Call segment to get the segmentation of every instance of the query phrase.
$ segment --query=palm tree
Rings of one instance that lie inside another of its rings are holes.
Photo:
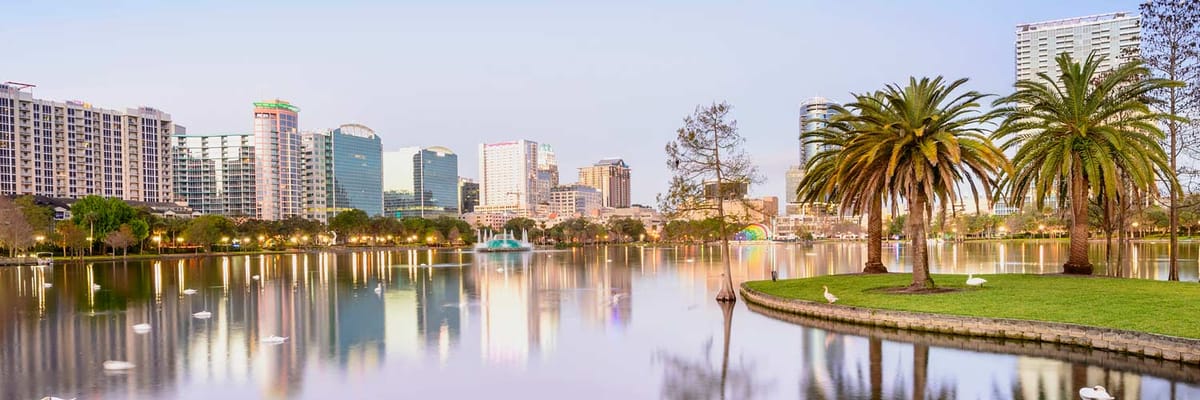
[[[979,192],[992,193],[999,170],[1008,168],[1007,160],[981,129],[993,116],[979,112],[979,100],[986,96],[972,90],[961,94],[954,93],[968,80],[960,79],[947,84],[941,76],[934,78],[911,78],[907,86],[889,85],[881,92],[871,95],[859,95],[846,107],[859,110],[850,120],[865,128],[849,142],[843,151],[843,169],[859,176],[838,183],[844,193],[870,193],[882,186],[890,198],[904,200],[908,207],[908,236],[912,242],[913,281],[909,288],[914,291],[935,287],[929,272],[926,236],[927,220],[936,201],[944,206],[962,200],[960,183],[969,188],[977,203]],[[880,170],[884,173],[870,173]]]
[[[865,211],[868,217],[868,254],[863,273],[884,273],[888,272],[882,261],[882,203],[885,192],[886,178],[881,164],[869,169],[849,169],[843,162],[842,152],[856,135],[870,129],[859,122],[855,121],[853,112],[843,107],[834,105],[828,125],[823,128],[805,132],[801,139],[808,144],[815,144],[819,151],[810,158],[805,166],[805,174],[798,184],[796,196],[799,201],[807,203],[837,203],[842,213],[861,214]],[[863,192],[847,192],[839,189],[850,179],[865,180],[868,190]],[[881,157],[877,163],[884,162]]]
[[[1061,73],[1056,79],[1045,73],[1039,73],[1037,79],[1018,81],[1014,93],[995,102],[1004,119],[992,138],[1007,139],[1002,149],[1017,148],[1013,163],[1013,172],[1003,179],[1010,203],[1020,207],[1031,192],[1037,208],[1042,208],[1045,198],[1052,195],[1068,201],[1071,210],[1070,249],[1064,272],[1070,274],[1091,274],[1093,270],[1087,253],[1088,221],[1087,215],[1089,192],[1103,189],[1105,198],[1117,198],[1122,174],[1136,191],[1150,191],[1156,184],[1156,177],[1166,181],[1170,190],[1179,190],[1175,176],[1167,163],[1167,156],[1159,144],[1164,134],[1155,122],[1173,117],[1151,110],[1145,101],[1147,92],[1180,84],[1169,80],[1147,78],[1150,72],[1137,61],[1126,63],[1102,76],[1097,72],[1104,58],[1091,55],[1081,64],[1064,52],[1055,59]]]

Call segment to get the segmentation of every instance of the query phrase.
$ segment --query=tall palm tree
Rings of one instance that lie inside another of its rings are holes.
[[[886,175],[881,163],[873,168],[849,170],[841,153],[856,135],[870,129],[857,120],[851,110],[834,105],[828,124],[823,128],[805,132],[801,137],[805,144],[814,144],[819,151],[810,158],[805,166],[805,174],[797,186],[797,200],[806,203],[837,203],[842,213],[859,214],[867,213],[868,218],[867,258],[863,273],[884,273],[888,272],[882,261],[882,203],[885,193]],[[839,189],[843,187],[842,183],[852,179],[865,180],[869,190],[862,192],[847,192]]]
[[[1002,149],[1017,149],[1013,162],[1013,173],[1006,176],[1003,181],[1010,203],[1020,207],[1031,192],[1037,208],[1041,208],[1047,196],[1056,196],[1069,202],[1071,217],[1069,258],[1063,267],[1067,274],[1091,274],[1093,270],[1087,251],[1088,225],[1087,213],[1089,192],[1103,189],[1105,198],[1117,198],[1122,173],[1137,191],[1151,191],[1156,184],[1156,178],[1164,179],[1171,191],[1180,189],[1159,141],[1165,136],[1156,122],[1173,117],[1152,110],[1146,103],[1147,92],[1180,84],[1169,80],[1148,78],[1150,72],[1137,61],[1124,64],[1102,76],[1098,70],[1105,58],[1091,55],[1081,64],[1064,52],[1055,59],[1061,74],[1056,77],[1041,72],[1036,79],[1019,81],[1013,94],[996,100],[997,112],[1006,116],[992,137],[998,140],[1007,139]]]
[[[912,243],[913,279],[910,290],[932,289],[935,285],[929,273],[926,233],[928,216],[937,202],[944,206],[960,200],[964,184],[978,202],[979,192],[992,193],[998,172],[1008,168],[1007,160],[981,129],[993,116],[979,112],[979,101],[986,96],[972,90],[961,94],[955,93],[967,80],[961,79],[948,83],[940,76],[935,78],[911,78],[907,86],[890,85],[875,95],[856,95],[856,101],[846,106],[859,111],[851,120],[867,128],[850,141],[843,152],[843,169],[864,175],[839,183],[845,193],[869,193],[877,187],[875,181],[881,178],[889,198],[905,200],[908,207],[908,236]],[[875,176],[880,178],[868,180],[861,176]],[[868,174],[881,169],[884,174]]]

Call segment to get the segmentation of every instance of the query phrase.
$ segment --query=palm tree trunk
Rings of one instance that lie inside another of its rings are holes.
[[[911,290],[932,289],[935,285],[929,273],[927,241],[926,236],[926,219],[927,211],[925,194],[922,187],[911,189],[908,220],[909,235],[912,241],[912,276],[913,280],[909,288]]]
[[[1082,161],[1079,156],[1073,156],[1072,177],[1070,187],[1070,204],[1072,212],[1072,221],[1068,261],[1063,265],[1064,273],[1071,274],[1088,275],[1092,274],[1093,268],[1088,259],[1088,236],[1087,203],[1088,182],[1083,174]]]
[[[886,273],[888,272],[885,266],[882,262],[882,213],[881,195],[875,194],[870,201],[870,205],[868,211],[868,225],[867,229],[868,237],[868,251],[867,260],[863,272],[866,273]]]

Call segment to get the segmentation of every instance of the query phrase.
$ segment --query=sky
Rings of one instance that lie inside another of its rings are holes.
[[[564,185],[577,179],[577,168],[607,157],[621,157],[632,167],[632,202],[653,205],[656,194],[665,191],[669,177],[663,148],[697,105],[729,101],[747,150],[766,180],[751,190],[756,195],[783,196],[785,168],[799,161],[798,122],[800,103],[814,95],[845,102],[851,93],[866,92],[916,76],[970,77],[967,88],[997,95],[1011,90],[1014,79],[1014,46],[1016,24],[1137,9],[1138,1],[742,1],[608,1],[586,2],[520,1],[375,1],[185,2],[0,0],[4,23],[0,24],[0,80],[35,84],[34,96],[54,100],[82,100],[104,108],[151,106],[168,112],[191,133],[251,132],[253,101],[280,98],[299,106],[301,130],[333,128],[346,123],[366,124],[380,134],[385,151],[410,146],[447,146],[459,155],[460,176],[478,178],[478,144],[524,138],[554,146]]]

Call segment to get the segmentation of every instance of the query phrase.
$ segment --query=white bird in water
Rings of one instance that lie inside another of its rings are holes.
[[[251,279],[256,281],[261,279],[259,275],[253,275],[252,274]]]
[[[183,294],[188,295],[192,295],[198,292],[197,291],[197,290],[188,288],[190,289],[185,289],[183,290]]]
[[[1109,394],[1103,386],[1098,385],[1093,387],[1084,387],[1079,390],[1079,394],[1081,398],[1089,400],[1111,400],[1115,398]]]
[[[612,259],[606,259],[606,262],[612,262]]]
[[[694,260],[693,258],[689,258],[684,261],[690,263],[695,261]]]
[[[67,400],[69,399],[65,399],[53,396],[46,396],[40,399],[41,400]],[[76,400],[76,398],[71,398],[70,400]]]
[[[823,286],[824,290],[824,296],[825,298],[830,304],[835,303],[838,299],[836,296],[829,292],[828,288],[827,286]]]
[[[623,298],[627,296],[627,294],[621,293],[617,294],[614,294],[611,298],[609,305],[615,305],[619,303]]]
[[[261,340],[262,343],[267,344],[281,344],[287,341],[288,337],[283,337],[272,335],[271,336],[263,337]]]
[[[969,274],[967,279],[966,284],[970,286],[984,286],[982,285],[988,281],[982,278],[977,278],[973,277],[973,274]]]
[[[211,317],[213,313],[206,311],[200,311],[202,312],[197,312],[192,314],[193,317],[199,319],[207,319]]]
[[[378,283],[376,289],[375,287],[374,291],[376,294],[381,294],[383,290],[383,286],[382,283]]]
[[[101,289],[101,286],[97,284],[93,284],[92,287],[92,289],[93,291],[97,291]]]
[[[104,370],[114,371],[119,370],[126,370],[134,368],[135,364],[125,361],[118,361],[110,360],[108,361],[104,361],[102,364]]]
[[[135,333],[142,334],[148,333],[151,329],[151,325],[144,323],[140,323],[142,324],[136,324],[132,326],[132,330],[133,329]]]
[[[43,286],[43,288],[51,288],[54,286],[50,283],[44,283]]]

